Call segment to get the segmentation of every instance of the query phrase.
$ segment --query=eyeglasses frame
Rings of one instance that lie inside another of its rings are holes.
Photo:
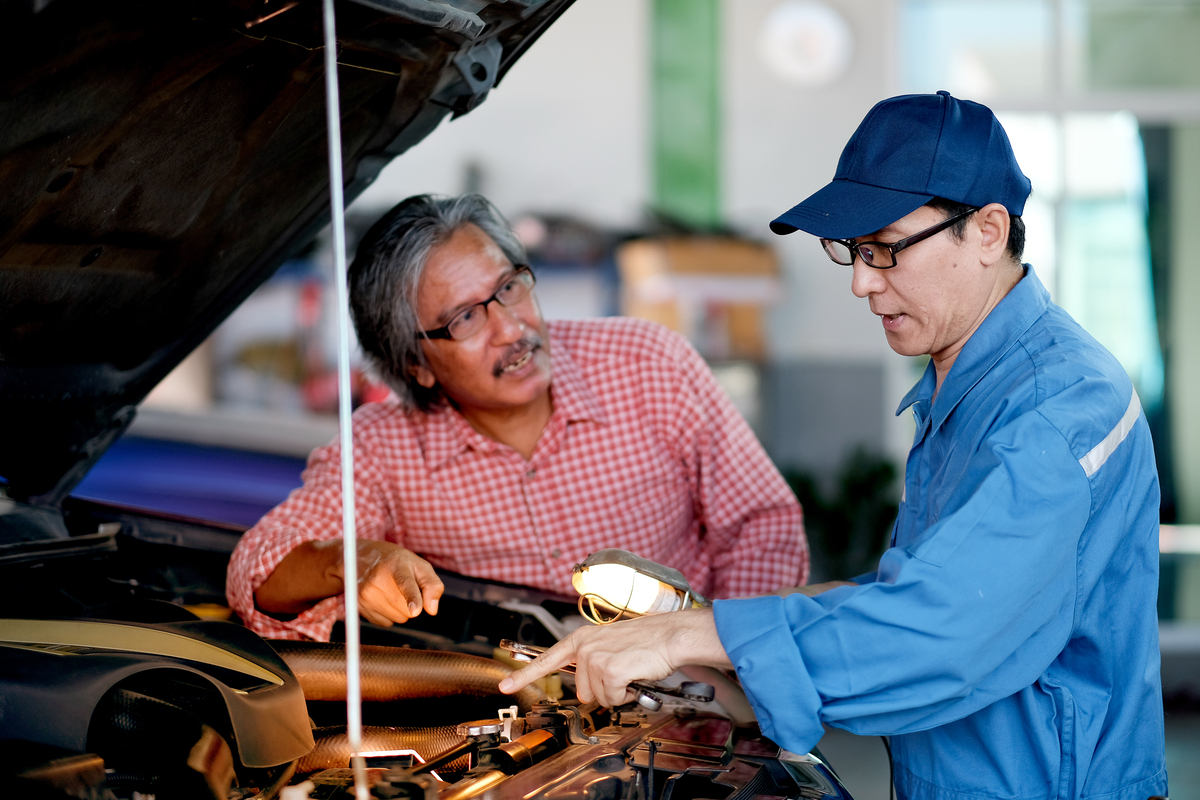
[[[447,324],[435,329],[418,331],[423,338],[456,341],[450,332],[450,326],[464,313],[478,306],[484,311],[486,325],[487,306],[493,302],[498,302],[503,306],[508,307],[505,303],[499,300],[498,296],[503,287],[502,283],[501,288],[484,301],[467,306],[458,312]],[[528,264],[514,264],[512,277],[522,274],[529,274],[531,281],[527,290],[531,292],[536,282],[536,275]],[[513,278],[506,278],[505,283]]]
[[[935,235],[977,212],[980,208],[971,208],[894,243],[867,241],[859,243],[849,240],[824,238],[820,239],[824,251],[831,260],[842,266],[853,266],[855,259],[861,259],[863,263],[875,269],[890,269],[896,266],[896,253]],[[873,245],[887,250],[890,254],[892,263],[884,266],[874,265],[861,255],[860,247]],[[826,246],[826,242],[837,242],[851,251],[850,261],[846,263],[836,259]]]

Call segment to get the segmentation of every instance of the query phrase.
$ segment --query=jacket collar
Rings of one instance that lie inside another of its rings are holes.
[[[1017,342],[1050,305],[1050,296],[1031,266],[1025,264],[1025,275],[988,315],[966,343],[946,377],[932,408],[932,430],[938,429],[962,400]],[[935,367],[931,360],[921,379],[905,396],[896,411],[897,416],[916,402],[927,408],[936,384]]]

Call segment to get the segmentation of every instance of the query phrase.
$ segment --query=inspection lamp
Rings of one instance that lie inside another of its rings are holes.
[[[580,594],[579,609],[584,617],[597,624],[607,624],[628,616],[648,615],[711,605],[710,601],[693,591],[684,575],[678,571],[621,549],[607,548],[593,553],[573,568],[572,584]]]

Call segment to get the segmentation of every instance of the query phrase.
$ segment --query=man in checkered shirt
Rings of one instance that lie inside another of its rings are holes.
[[[386,626],[436,611],[443,588],[434,568],[570,594],[572,566],[600,548],[620,547],[682,571],[696,590],[708,597],[751,596],[806,582],[808,555],[799,504],[703,361],[683,338],[656,324],[630,319],[546,322],[541,318],[523,248],[499,213],[479,194],[447,199],[425,195],[407,199],[378,221],[366,235],[350,270],[351,305],[361,346],[397,396],[388,402],[365,405],[355,413],[353,429],[360,610],[367,621]],[[313,452],[301,486],[243,536],[230,562],[227,593],[231,605],[250,628],[268,637],[328,639],[333,623],[343,612],[340,451],[337,441]]]

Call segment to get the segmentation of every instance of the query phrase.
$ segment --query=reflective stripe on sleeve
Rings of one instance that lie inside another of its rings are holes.
[[[1081,459],[1080,463],[1088,477],[1092,476],[1104,463],[1131,431],[1141,412],[1140,401],[1134,389],[1128,408],[1125,413],[1113,430],[1097,445]]]

